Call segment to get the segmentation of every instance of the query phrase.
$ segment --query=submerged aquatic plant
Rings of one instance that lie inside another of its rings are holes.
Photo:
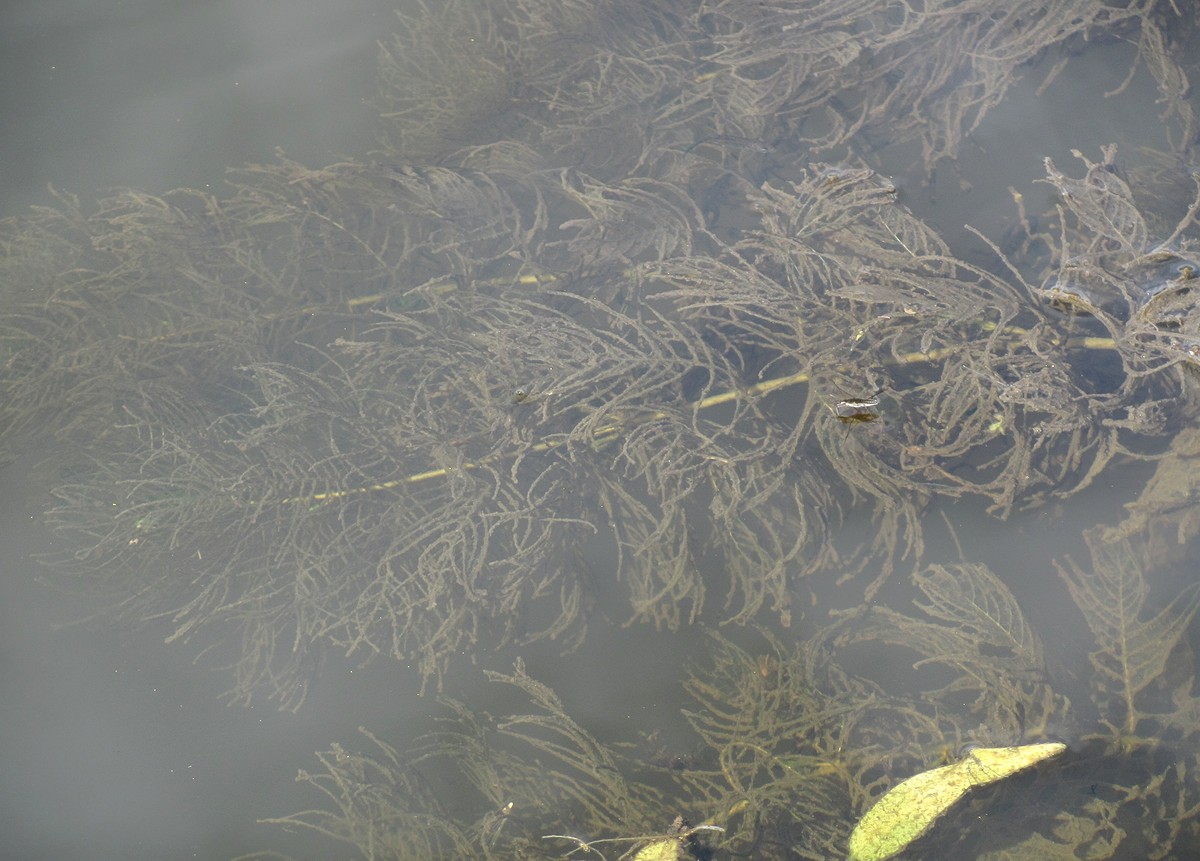
[[[264,685],[286,705],[298,705],[314,647],[418,660],[428,678],[468,644],[549,637],[579,643],[592,597],[583,568],[561,565],[562,556],[605,533],[613,540],[632,618],[670,627],[696,619],[720,589],[725,619],[748,622],[766,608],[789,622],[796,578],[880,559],[885,577],[896,559],[921,554],[920,506],[932,495],[985,497],[1000,513],[1087,486],[1119,453],[1144,454],[1124,441],[1169,432],[1189,405],[1188,307],[1168,323],[1105,316],[1106,336],[1073,336],[1074,319],[1028,299],[1034,290],[961,263],[867,170],[831,180],[817,169],[797,183],[742,192],[761,223],[730,245],[698,226],[687,257],[671,237],[702,216],[671,202],[680,219],[657,218],[661,240],[643,230],[640,248],[604,242],[579,272],[549,267],[593,220],[573,219],[562,237],[546,236],[547,214],[580,200],[578,178],[544,169],[528,149],[506,146],[470,153],[476,168],[391,169],[346,164],[314,178],[288,162],[250,172],[255,182],[224,208],[270,236],[265,259],[311,251],[314,241],[344,249],[357,277],[385,289],[326,301],[252,321],[254,349],[271,355],[207,372],[200,397],[159,398],[158,388],[130,378],[96,470],[62,487],[52,521],[92,537],[82,561],[136,579],[161,568],[164,558],[207,572],[200,588],[167,609],[181,638],[206,625],[232,621],[243,629],[237,697]],[[225,321],[190,294],[179,320],[142,337],[150,356],[200,343],[212,362],[231,357],[211,345],[248,328],[240,317]],[[825,393],[852,391],[865,377],[888,398],[882,422],[849,432],[830,417]],[[870,546],[837,548],[830,529],[855,497],[874,500],[880,526]],[[1102,382],[1069,371],[1072,361],[1100,347],[1116,354],[1123,367]],[[139,613],[153,612],[178,585],[173,579],[156,589],[115,584]],[[210,251],[210,266],[244,272],[242,244]],[[1104,247],[1089,271],[1132,264]],[[424,284],[400,290],[400,272],[424,270]],[[724,582],[701,572],[704,558],[720,559]],[[639,193],[661,201],[666,187],[642,186]],[[135,337],[121,332],[104,343],[114,349]]]
[[[937,817],[952,820],[922,839],[932,854],[982,858],[1181,857],[1200,842],[1200,791],[1188,775],[1198,764],[1196,702],[1189,689],[1159,690],[1160,712],[1135,720],[1132,735],[1111,721],[1109,670],[1130,660],[1124,643],[1099,626],[1092,660],[1105,670],[1091,697],[1100,714],[1096,730],[1117,745],[1093,745],[1085,731],[1059,760],[1008,788],[976,792],[960,819],[947,809],[969,789],[978,790],[1046,757],[1063,755],[1065,744],[1044,740],[1053,728],[1079,722],[1066,698],[1052,689],[1039,642],[1011,592],[995,574],[978,565],[954,572],[934,565],[915,577],[921,595],[912,614],[868,606],[791,647],[763,631],[745,648],[718,634],[681,683],[692,703],[685,712],[695,739],[674,739],[674,754],[662,762],[643,744],[603,744],[567,714],[562,701],[523,671],[488,676],[523,693],[533,711],[500,717],[448,700],[443,724],[403,754],[385,746],[392,810],[376,810],[361,800],[343,774],[358,761],[380,761],[379,753],[345,754],[339,746],[322,757],[327,775],[300,774],[333,795],[337,814],[302,813],[279,822],[326,831],[363,848],[362,831],[379,829],[374,845],[398,846],[396,858],[427,845],[446,824],[439,817],[414,825],[417,811],[438,809],[437,797],[471,798],[478,818],[457,817],[456,845],[468,845],[471,857],[609,857],[664,838],[654,825],[677,813],[714,827],[708,838],[729,857],[798,858],[889,857],[920,836]],[[854,649],[883,641],[911,656],[915,668],[941,666],[940,681],[901,693],[890,689],[888,671],[851,673]],[[1183,648],[1175,623],[1190,623],[1195,607],[1190,598],[1187,611],[1164,610],[1172,625],[1149,624],[1135,637],[1137,654],[1163,656],[1145,675],[1162,682],[1166,657]],[[402,790],[397,773],[437,774],[433,799]],[[883,820],[916,786],[927,817],[905,802],[903,821]],[[1134,560],[1117,554],[1109,577],[1141,579]],[[1089,621],[1098,613],[1092,597],[1071,591]],[[1130,604],[1125,626],[1139,626],[1140,608]],[[994,746],[957,752],[967,739]],[[974,693],[974,708],[955,709],[955,703]],[[851,838],[854,823],[867,808],[871,811]],[[1122,612],[1109,603],[1101,613]]]
[[[571,2],[424,3],[381,54],[382,151],[315,170],[285,157],[234,173],[232,195],[117,193],[89,211],[72,198],[4,225],[3,434],[11,451],[46,433],[70,450],[48,519],[71,540],[71,564],[128,617],[169,619],[169,637],[224,655],[238,702],[264,693],[285,708],[299,708],[327,653],[410,662],[434,686],[459,655],[548,639],[578,649],[597,616],[673,630],[693,622],[768,626],[765,654],[716,636],[708,665],[687,674],[695,762],[666,769],[594,738],[550,691],[521,671],[497,678],[530,700],[532,712],[497,719],[464,702],[410,755],[373,736],[370,754],[332,748],[314,782],[335,806],[286,819],[359,847],[366,857],[525,857],[553,852],[564,823],[630,841],[616,854],[683,844],[674,816],[727,829],[721,841],[734,854],[818,859],[843,852],[849,824],[898,777],[928,768],[935,748],[1040,740],[1072,713],[1007,582],[977,561],[929,562],[922,515],[933,500],[978,500],[998,517],[1073,495],[1130,460],[1160,460],[1162,473],[1116,528],[1092,536],[1093,571],[1064,561],[1062,575],[1096,639],[1090,700],[1099,756],[1116,771],[1095,793],[989,851],[1105,852],[1195,840],[1194,756],[1164,766],[1153,737],[1194,743],[1197,710],[1188,679],[1170,677],[1167,657],[1189,648],[1197,593],[1185,590],[1152,611],[1131,541],[1175,509],[1193,512],[1193,485],[1164,477],[1196,454],[1182,427],[1196,415],[1200,190],[1170,207],[1139,197],[1111,146],[1044,169],[1059,202],[1051,213],[1017,212],[1021,226],[985,263],[953,247],[906,205],[876,159],[885,146],[919,143],[925,168],[949,158],[1027,64],[1101,33],[1131,38],[1161,91],[1170,165],[1196,135],[1181,47],[1192,29],[1172,2],[899,5],[895,3]],[[846,656],[869,642],[906,654],[936,680],[907,695],[851,668]],[[869,604],[911,567],[919,599],[909,611]],[[474,819],[445,805],[447,786],[473,793]],[[561,855],[604,854],[597,838],[560,844]],[[1157,836],[1136,825],[1171,810],[1173,826]],[[1196,534],[1194,513],[1177,515],[1180,538]]]
[[[1154,239],[1109,149],[1077,179],[1048,162],[1047,177],[1063,198],[1052,228],[1027,231],[1024,257],[997,256],[995,271],[965,261],[897,199],[895,185],[869,168],[819,164],[762,179],[757,167],[693,142],[771,133],[719,110],[761,112],[766,97],[782,123],[834,108],[835,95],[806,84],[833,58],[860,65],[854,44],[891,14],[866,3],[856,27],[797,27],[812,10],[666,5],[615,27],[617,8],[514,2],[445,20],[432,10],[407,37],[443,49],[468,38],[515,96],[512,134],[421,164],[415,134],[442,141],[472,116],[471,102],[442,101],[423,119],[394,77],[463,90],[403,52],[386,51],[382,63],[398,150],[313,171],[285,157],[234,174],[234,196],[117,194],[88,216],[75,200],[8,226],[6,278],[31,286],[5,317],[7,436],[45,424],[81,449],[50,520],[84,539],[76,558],[131,614],[172,618],[174,640],[234,626],[235,700],[260,691],[297,708],[323,651],[415,661],[429,681],[469,647],[550,638],[577,647],[594,601],[618,582],[626,619],[671,628],[702,618],[794,621],[798,580],[833,571],[873,594],[901,561],[922,557],[921,509],[934,497],[981,497],[1000,515],[1084,489],[1119,456],[1155,456],[1153,443],[1194,413],[1193,204],[1165,239]],[[969,60],[1010,70],[982,75],[994,96],[1028,53],[1069,34],[1027,28],[1007,13],[994,28],[975,29]],[[597,101],[649,111],[647,148],[603,165],[563,158],[569,132],[580,150],[608,122]],[[924,103],[935,78],[888,77],[886,61],[838,111],[861,102],[863,112],[844,132]],[[1148,8],[1091,8],[1071,28],[1137,19],[1163,81],[1172,58]],[[944,18],[912,13],[879,51],[906,57]],[[835,537],[846,511],[871,505],[877,528],[862,546]],[[599,541],[618,556],[599,590],[580,553]],[[875,391],[868,421],[846,428],[836,406],[862,404]],[[691,92],[737,82],[751,101]],[[789,35],[825,45],[815,53],[778,51]],[[579,35],[612,24],[593,52],[578,52]],[[957,108],[938,124],[944,137],[964,131]],[[999,34],[1020,32],[1020,50],[995,52]],[[52,422],[54,403],[76,398],[72,416]],[[1050,256],[1054,274],[1044,282],[1031,268]]]

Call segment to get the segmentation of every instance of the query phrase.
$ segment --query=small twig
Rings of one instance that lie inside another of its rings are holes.
[[[576,849],[583,849],[590,852],[595,852],[603,861],[607,861],[604,855],[598,850],[593,847],[591,843],[570,835],[563,835],[552,834],[548,835],[543,835],[541,839],[562,839],[574,842],[576,844]],[[572,849],[566,857],[570,857],[570,855],[574,853],[575,849]],[[591,841],[594,842],[602,842],[600,841]]]

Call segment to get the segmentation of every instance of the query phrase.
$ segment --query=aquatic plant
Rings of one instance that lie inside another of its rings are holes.
[[[676,815],[718,827],[704,838],[730,856],[827,859],[844,855],[854,821],[884,790],[914,772],[951,762],[920,776],[931,783],[952,769],[977,790],[959,823],[934,831],[932,853],[987,858],[1056,857],[1179,857],[1200,841],[1200,793],[1187,773],[1196,766],[1196,701],[1188,683],[1172,691],[1162,685],[1167,657],[1189,650],[1177,635],[1196,613],[1196,590],[1147,624],[1137,601],[1096,603],[1095,596],[1071,590],[1097,636],[1092,660],[1101,671],[1091,699],[1099,714],[1094,744],[1081,732],[1063,762],[1050,764],[1012,789],[977,791],[1000,776],[982,757],[1007,751],[958,752],[965,741],[1037,739],[1078,720],[1067,700],[1051,688],[1039,641],[1011,593],[996,575],[978,565],[952,571],[935,565],[914,578],[922,596],[911,613],[868,606],[790,648],[763,631],[748,649],[714,633],[708,655],[681,682],[693,705],[685,712],[698,744],[676,739],[675,754],[663,762],[643,744],[603,744],[567,715],[561,701],[518,666],[513,674],[488,673],[492,680],[514,687],[527,697],[534,711],[497,717],[449,700],[443,725],[403,754],[384,746],[388,768],[434,775],[445,797],[471,798],[476,818],[459,816],[455,842],[474,858],[581,857],[661,839],[663,825]],[[385,782],[397,813],[377,812],[346,783],[346,769],[379,760],[379,753],[345,754],[339,746],[321,757],[328,774],[300,774],[334,796],[337,814],[310,811],[277,821],[323,831],[365,848],[354,828],[382,829],[371,845],[398,846],[395,858],[420,850],[447,824],[439,817],[416,823],[419,800],[392,771]],[[887,678],[847,673],[842,657],[861,644],[886,644],[911,656],[917,668],[937,665],[944,683],[900,693],[890,689]],[[1114,720],[1129,711],[1109,698],[1119,678],[1136,687],[1135,698],[1157,683],[1157,712],[1138,716],[1131,733]],[[1105,580],[1142,581],[1133,557],[1104,548]],[[1116,630],[1135,630],[1133,654],[1157,666],[1131,665],[1131,652]],[[1061,743],[1028,746],[1059,754]],[[1130,678],[1112,668],[1146,671]],[[954,707],[973,695],[971,708]],[[538,844],[548,834],[559,842]]]
[[[640,849],[717,841],[738,855],[823,858],[844,850],[850,823],[899,776],[921,772],[935,748],[1039,739],[1074,715],[1009,584],[976,560],[929,560],[923,516],[931,504],[976,500],[998,518],[1074,495],[1132,461],[1159,461],[1160,471],[1122,523],[1090,536],[1091,569],[1064,559],[1060,572],[1096,640],[1084,746],[1114,773],[1103,782],[1086,758],[1061,767],[1103,788],[986,849],[1011,858],[1019,839],[1044,854],[1166,851],[1195,838],[1191,758],[1169,759],[1154,739],[1194,742],[1193,680],[1170,675],[1194,625],[1196,591],[1180,589],[1157,610],[1146,604],[1147,568],[1164,560],[1129,549],[1142,532],[1174,524],[1181,540],[1195,535],[1189,423],[1196,415],[1200,188],[1176,166],[1196,136],[1184,55],[1195,26],[1173,2],[915,3],[454,2],[419,5],[381,53],[381,151],[314,170],[285,156],[231,174],[232,194],[118,192],[89,210],[73,198],[4,224],[1,429],[9,452],[44,434],[63,443],[51,521],[72,551],[63,562],[127,618],[169,620],[169,641],[188,641],[233,671],[232,700],[262,696],[298,709],[327,658],[412,662],[428,687],[464,654],[547,640],[579,649],[596,614],[671,631],[692,623],[728,625],[708,661],[685,679],[696,763],[665,769],[596,740],[547,688],[518,670],[496,679],[522,692],[534,710],[499,720],[464,702],[410,755],[371,735],[372,752],[329,751],[314,782],[335,806],[286,819],[355,845],[367,857],[516,857],[603,852],[593,839],[550,845],[569,822]],[[884,151],[913,144],[926,171],[945,163],[1019,75],[1042,62],[1047,85],[1082,41],[1102,34],[1131,40],[1163,99],[1164,152],[1137,157],[1190,190],[1185,198],[1139,194],[1112,146],[1082,145],[1075,165],[1044,164],[1057,206],[1031,214],[1019,197],[1010,237],[976,236],[984,256],[953,247],[908,206],[882,168]],[[938,681],[903,695],[848,667],[844,654],[870,641],[907,654]],[[919,598],[909,610],[870,604],[909,571]],[[447,808],[443,782],[475,793],[475,819]],[[727,829],[723,837],[671,824],[676,816]],[[765,652],[739,644],[761,625]]]

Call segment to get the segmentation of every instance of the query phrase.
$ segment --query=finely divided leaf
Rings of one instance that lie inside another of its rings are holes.
[[[982,564],[962,564],[950,566],[933,565],[913,578],[929,601],[917,605],[929,615],[951,623],[959,634],[976,647],[971,652],[987,646],[1007,669],[1041,669],[1043,662],[1041,642],[1026,621],[1015,598],[1001,579]]]
[[[1128,539],[1107,543],[1089,535],[1088,542],[1092,558],[1092,571],[1085,572],[1069,559],[1070,569],[1058,566],[1074,600],[1083,612],[1099,647],[1089,656],[1097,672],[1096,683],[1099,691],[1122,703],[1123,715],[1105,715],[1112,730],[1127,734],[1135,734],[1138,722],[1147,715],[1140,712],[1136,701],[1139,694],[1163,674],[1169,657],[1200,606],[1200,592],[1195,584],[1183,590],[1153,618],[1143,621],[1141,617],[1148,589],[1141,564]]]

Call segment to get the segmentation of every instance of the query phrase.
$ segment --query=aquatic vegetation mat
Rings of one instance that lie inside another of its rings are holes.
[[[1068,713],[1066,695],[1049,682],[1043,646],[1004,580],[979,562],[927,560],[927,512],[952,500],[979,504],[997,519],[1065,500],[1141,460],[1160,467],[1124,522],[1090,534],[1091,568],[1060,560],[1062,579],[1096,639],[1090,697],[1097,755],[1119,764],[1107,791],[1055,806],[1021,838],[1047,858],[1084,845],[1093,859],[1120,846],[1195,840],[1192,758],[1155,771],[1161,745],[1195,742],[1192,677],[1175,679],[1168,658],[1191,650],[1198,593],[1189,587],[1150,605],[1145,569],[1169,563],[1130,544],[1171,525],[1184,544],[1196,534],[1192,469],[1200,344],[1200,175],[1185,168],[1198,132],[1187,77],[1195,24],[1174,2],[599,2],[418,3],[380,53],[380,151],[316,169],[286,157],[231,173],[232,194],[118,192],[89,208],[72,197],[0,225],[2,441],[13,455],[52,438],[59,478],[49,519],[72,550],[60,561],[125,619],[156,619],[232,675],[230,699],[299,709],[327,659],[411,663],[431,691],[466,657],[551,640],[565,651],[586,647],[589,623],[771,630],[758,660],[718,637],[711,668],[686,678],[698,765],[671,771],[618,755],[570,718],[552,691],[520,672],[497,679],[524,692],[537,710],[497,723],[463,702],[414,759],[372,735],[369,755],[333,748],[314,782],[336,806],[288,819],[357,846],[365,857],[655,857],[678,853],[822,858],[844,851],[850,824],[898,776],[922,772],[933,746],[961,744],[985,726],[988,748],[1042,740]],[[1149,74],[1161,100],[1162,146],[1127,165],[1116,146],[1085,140],[1071,163],[1044,162],[1053,207],[1032,213],[1018,196],[1010,234],[956,249],[906,204],[880,155],[908,147],[925,173],[946,165],[1021,74],[1052,82],[1091,39],[1135,44],[1130,75]],[[897,698],[830,655],[881,642],[940,674],[917,696]],[[420,776],[432,761],[486,800],[468,826]],[[911,613],[871,601],[908,579],[921,597]],[[557,820],[626,840],[619,848],[567,835]],[[1153,838],[1138,832],[1134,811],[1176,823]],[[1107,839],[1078,825],[1083,816],[1106,816]]]
[[[603,742],[569,715],[562,700],[518,665],[509,673],[488,672],[490,680],[521,694],[514,711],[498,715],[446,698],[438,725],[402,753],[365,730],[357,753],[338,745],[320,755],[322,770],[298,776],[330,797],[332,806],[271,821],[318,832],[358,847],[388,847],[379,857],[430,857],[428,847],[442,844],[467,857],[642,857],[643,850],[680,858],[736,857],[885,859],[910,848],[916,857],[1040,858],[1169,856],[1196,844],[1200,793],[1188,773],[1196,767],[1195,692],[1164,687],[1162,675],[1143,689],[1162,707],[1131,735],[1119,724],[1126,708],[1100,687],[1088,703],[1073,704],[1052,689],[1037,638],[1011,592],[991,570],[977,566],[959,573],[936,567],[916,573],[921,599],[908,610],[890,609],[870,627],[858,623],[877,612],[867,604],[797,644],[786,645],[766,631],[743,632],[741,645],[714,631],[704,653],[681,679],[691,736]],[[883,640],[916,666],[942,665],[944,682],[900,693],[888,689],[893,671],[849,672],[856,648]],[[966,640],[963,628],[1001,632],[1016,648],[1001,672],[994,655],[999,636],[961,655],[946,655],[945,643]],[[1093,662],[1121,661],[1123,644],[1097,625],[1091,600],[1076,593],[1077,605],[1096,634]],[[1068,724],[1095,727],[1068,746],[1055,740],[993,747],[994,739],[1039,739]],[[1181,654],[1172,630],[1159,627],[1150,636],[1161,655]],[[1095,565],[1128,566],[1131,560],[1097,544]],[[1196,607],[1168,611],[1172,619],[1189,622]],[[1141,610],[1130,605],[1124,624],[1136,625]],[[1119,576],[1141,580],[1136,564]],[[971,709],[952,708],[975,694]]]

